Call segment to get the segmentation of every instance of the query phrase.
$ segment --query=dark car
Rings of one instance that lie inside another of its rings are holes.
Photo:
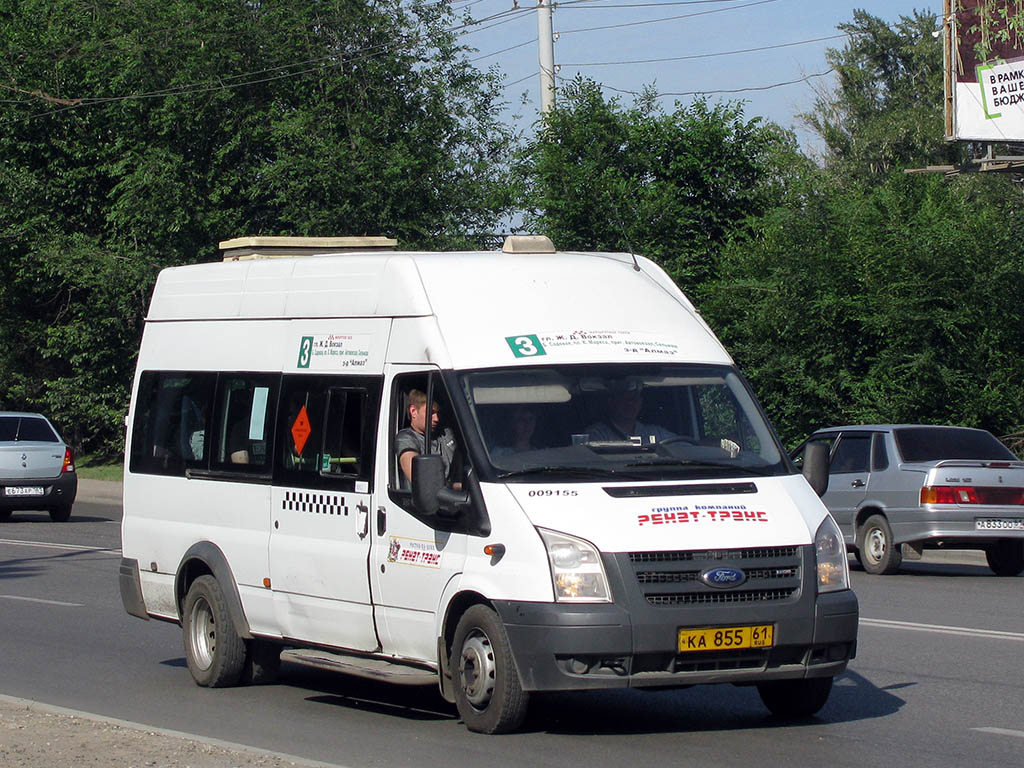
[[[867,573],[886,574],[898,570],[903,558],[919,559],[924,549],[979,549],[985,552],[989,566],[997,575],[1012,576],[1024,571],[1024,464],[988,431],[952,426],[910,425],[866,425],[827,428],[815,432],[792,455],[799,466],[807,443],[821,440],[830,446],[829,485],[822,499],[841,528],[848,548],[854,551]]]
[[[77,477],[72,453],[48,419],[37,413],[0,412],[0,521],[6,521],[15,510],[47,510],[54,522],[63,522],[69,519],[77,491]]]

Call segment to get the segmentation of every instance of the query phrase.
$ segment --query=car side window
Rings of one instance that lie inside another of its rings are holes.
[[[840,439],[833,453],[830,466],[830,474],[861,472],[868,472],[871,452],[871,435],[854,435],[844,434]]]
[[[231,373],[221,375],[218,380],[215,415],[216,437],[213,455],[213,466],[216,470],[265,474],[269,473],[270,467],[269,445],[272,432],[272,421],[276,402],[277,376],[263,374]]]
[[[275,484],[309,488],[354,490],[357,482],[368,493],[372,479],[376,424],[380,403],[380,380],[370,377],[308,376],[285,376],[282,388],[281,406],[277,430]]]
[[[872,471],[883,471],[888,468],[889,462],[884,434],[877,433],[873,436],[872,459]]]
[[[169,475],[184,475],[186,468],[206,467],[209,455],[207,436],[216,375],[212,373],[174,371],[170,372],[146,371],[141,374],[137,397],[129,464],[130,472]]]

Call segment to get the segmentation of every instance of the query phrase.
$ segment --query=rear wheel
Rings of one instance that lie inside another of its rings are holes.
[[[494,611],[484,605],[475,605],[468,609],[459,622],[455,632],[450,662],[458,711],[469,730],[486,733],[502,733],[514,730],[523,722],[528,706],[529,694],[522,690],[506,633],[500,619]]]
[[[50,519],[54,522],[65,522],[69,520],[72,510],[72,505],[60,505],[62,506],[55,507],[49,510]]]
[[[898,570],[902,561],[902,555],[898,546],[894,543],[891,529],[884,515],[873,515],[866,520],[859,532],[858,542],[859,558],[864,568],[868,573],[885,575],[894,573]]]
[[[989,566],[993,573],[999,576],[1016,576],[1024,570],[1024,541],[1014,540],[1000,540],[986,547],[986,558]]]
[[[804,718],[813,716],[824,706],[830,694],[833,682],[831,677],[775,681],[758,684],[758,692],[763,702],[772,714],[780,717],[793,718]]]
[[[0,509],[0,522],[6,522],[11,517],[13,510],[9,509]]]
[[[235,630],[223,591],[213,576],[203,575],[193,582],[184,601],[183,614],[184,648],[188,667],[196,683],[208,687],[225,687],[237,684],[242,674],[246,656],[245,644]]]

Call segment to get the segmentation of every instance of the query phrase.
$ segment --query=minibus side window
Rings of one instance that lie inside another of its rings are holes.
[[[220,375],[217,388],[215,416],[216,436],[212,459],[214,468],[220,471],[244,472],[266,474],[270,469],[270,449],[276,390],[275,377],[264,374],[229,373]]]
[[[186,469],[206,468],[209,458],[208,438],[211,406],[216,377],[214,373],[145,371],[141,374],[137,395],[129,468],[134,473],[184,476]]]
[[[374,426],[379,405],[379,381],[369,378],[327,376],[285,376],[283,385],[277,433],[275,484],[328,489],[354,489],[357,481],[369,488],[373,467]]]
[[[392,500],[414,515],[418,514],[412,505],[410,483],[402,469],[400,459],[403,452],[421,453],[426,449],[425,432],[427,415],[425,397],[430,382],[426,373],[415,373],[396,377],[392,400],[393,405],[390,456],[390,488]],[[441,378],[435,375],[430,391],[433,397],[430,410],[438,415],[436,424],[431,424],[429,453],[441,453],[447,472],[447,486],[460,490],[468,465],[463,438]],[[410,406],[421,400],[421,423],[414,425],[411,420]]]

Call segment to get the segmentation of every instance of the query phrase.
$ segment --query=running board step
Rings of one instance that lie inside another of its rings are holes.
[[[341,654],[322,650],[304,649],[290,649],[282,652],[281,657],[283,661],[291,661],[314,667],[380,681],[404,685],[438,685],[438,672],[421,667],[383,659]]]

